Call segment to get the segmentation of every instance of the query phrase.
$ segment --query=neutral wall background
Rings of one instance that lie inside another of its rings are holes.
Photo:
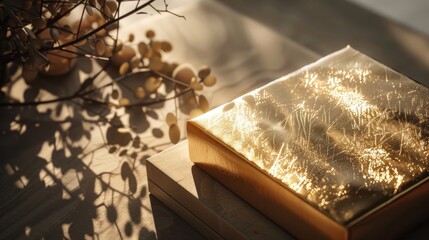
[[[348,0],[364,7],[376,13],[410,27],[418,31],[423,32],[429,36],[429,0]]]

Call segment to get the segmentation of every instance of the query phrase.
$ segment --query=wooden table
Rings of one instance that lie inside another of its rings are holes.
[[[167,133],[164,115],[173,108],[170,104],[156,112],[157,119],[152,117],[148,128],[141,132],[131,132],[132,136],[139,136],[143,143],[137,149],[130,144],[113,148],[112,140],[117,143],[120,139],[106,139],[107,126],[96,123],[82,111],[92,106],[77,106],[70,102],[59,104],[10,108],[0,108],[0,172],[0,239],[16,239],[39,238],[43,236],[47,239],[81,239],[85,238],[106,239],[194,239],[203,238],[199,233],[148,192],[146,168],[147,158],[169,146],[166,136],[155,138],[152,133],[155,128]],[[217,86],[204,92],[214,106],[221,104],[313,61],[323,55],[349,44],[358,49],[419,81],[424,82],[429,71],[426,48],[429,39],[343,1],[334,1],[330,4],[323,4],[316,1],[233,1],[197,1],[174,11],[186,16],[186,21],[171,15],[133,20],[122,28],[123,34],[134,30],[137,38],[142,37],[145,30],[151,28],[156,30],[158,38],[173,41],[174,52],[168,56],[182,62],[190,62],[195,66],[210,65],[219,79]],[[41,97],[64,96],[74,92],[80,85],[74,80],[56,81],[51,79],[40,86],[46,94]],[[81,76],[98,66],[90,62],[79,62],[83,70],[72,75]],[[14,94],[30,97],[41,93],[33,86],[23,92],[15,89]],[[130,124],[139,124],[138,114]],[[180,115],[181,125],[186,120],[186,116]]]

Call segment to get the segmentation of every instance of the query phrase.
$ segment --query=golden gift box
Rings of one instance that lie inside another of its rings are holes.
[[[349,46],[318,61],[219,107],[188,122],[187,126],[190,158],[194,163],[275,222],[298,238],[322,239],[344,239],[393,238],[414,227],[429,215],[429,186],[427,182],[429,166],[429,89],[355,50]]]

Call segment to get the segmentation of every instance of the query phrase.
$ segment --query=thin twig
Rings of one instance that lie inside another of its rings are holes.
[[[41,51],[48,51],[60,49],[74,44],[79,42],[93,35],[111,25],[135,13],[151,4],[151,3],[155,1],[156,0],[151,0],[139,7],[128,12],[127,13],[120,16],[105,23],[93,30],[81,36],[76,38],[76,39],[63,44],[55,47],[49,48],[42,48]]]

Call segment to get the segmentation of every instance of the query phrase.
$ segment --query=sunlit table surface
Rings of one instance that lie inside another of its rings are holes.
[[[64,239],[197,239],[202,237],[184,221],[148,193],[145,162],[148,157],[170,146],[164,116],[174,108],[168,104],[149,115],[130,114],[129,125],[141,125],[138,132],[129,131],[132,137],[140,136],[141,142],[137,147],[130,142],[122,142],[120,135],[107,135],[108,125],[103,125],[86,114],[86,106],[64,103],[39,106],[0,108],[0,239],[25,239],[29,238]],[[324,55],[349,45],[428,86],[429,67],[428,52],[429,38],[344,1],[333,1],[329,4],[318,1],[257,1],[181,1],[171,6],[174,12],[185,16],[187,20],[166,14],[142,18],[135,17],[124,22],[121,28],[124,38],[132,31],[141,39],[147,29],[155,29],[158,38],[173,42],[174,51],[168,57],[179,62],[188,62],[197,67],[209,65],[218,78],[218,84],[204,92],[214,107],[314,61]],[[48,97],[55,95],[65,96],[75,91],[84,75],[98,67],[94,62],[79,62],[83,70],[59,81],[50,80],[43,85]],[[19,93],[19,84],[11,92],[30,99],[35,93],[34,87]],[[179,120],[182,126],[187,119],[187,115],[181,114]],[[182,130],[182,139],[186,137]]]

